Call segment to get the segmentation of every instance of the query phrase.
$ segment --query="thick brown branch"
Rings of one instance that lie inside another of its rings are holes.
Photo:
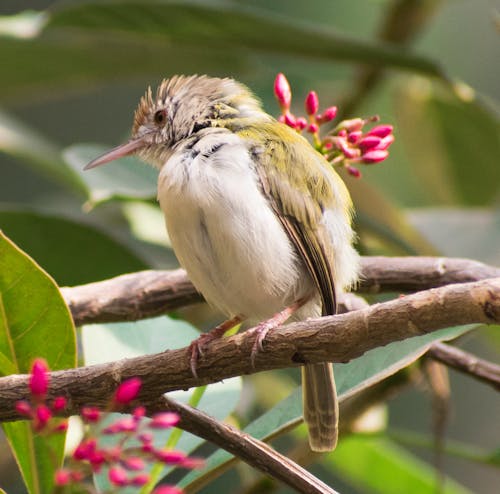
[[[202,296],[196,291],[183,270],[172,271],[143,271],[81,286],[62,288],[63,295],[71,310],[76,325],[103,322],[130,321],[155,316],[203,300]],[[472,260],[424,257],[363,257],[362,262],[361,282],[358,291],[373,293],[392,291],[406,293],[422,290],[454,283],[461,283],[496,277],[500,277],[500,269],[483,264]]]
[[[479,358],[474,355],[449,345],[442,343],[434,343],[426,354],[432,358],[446,365],[469,375],[494,387],[495,389],[500,390],[500,366]]]
[[[51,373],[51,395],[65,395],[69,400],[68,412],[77,412],[83,404],[103,406],[118,383],[132,376],[139,376],[144,383],[141,401],[145,404],[154,403],[164,392],[208,384],[235,376],[268,370],[324,361],[345,362],[357,357],[369,350],[396,341],[455,325],[477,323],[491,324],[500,322],[500,277],[479,282],[450,285],[418,293],[349,313],[290,324],[276,329],[269,333],[264,342],[264,350],[257,355],[255,369],[251,364],[250,358],[255,336],[249,331],[212,342],[207,347],[197,366],[199,378],[193,378],[189,364],[190,351],[186,348],[114,362]],[[14,402],[27,396],[27,377],[16,375],[0,378],[0,421],[15,419]]]
[[[163,396],[154,407],[156,411],[168,409],[179,414],[181,418],[180,427],[184,430],[188,431],[219,446],[259,470],[281,481],[301,493],[314,494],[338,494],[333,490],[306,470],[285,456],[279,453],[266,444],[228,425],[214,419],[200,411]],[[149,411],[154,411],[151,406]]]

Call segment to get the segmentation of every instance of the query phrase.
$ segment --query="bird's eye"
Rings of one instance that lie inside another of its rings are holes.
[[[159,110],[155,112],[154,117],[154,122],[158,125],[164,125],[166,121],[166,111],[164,110]]]

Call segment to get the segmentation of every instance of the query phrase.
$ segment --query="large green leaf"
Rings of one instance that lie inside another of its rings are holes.
[[[334,470],[352,485],[374,494],[436,494],[437,490],[437,474],[434,469],[388,439],[352,435],[340,442],[334,454],[326,456],[326,465]],[[469,490],[447,477],[440,494],[473,494]]]
[[[52,275],[60,285],[77,285],[111,277],[131,271],[146,269],[148,265],[126,247],[117,241],[93,227],[80,222],[59,216],[47,215],[25,210],[15,210],[0,206],[0,227],[17,243],[34,257],[40,265]]]
[[[0,360],[0,374],[5,375],[12,373],[28,373],[34,357],[44,357],[52,370],[74,367],[76,363],[76,344],[75,331],[70,313],[55,283],[36,263],[20,250],[0,231],[0,352],[2,356]],[[53,459],[60,463],[63,455],[64,435],[53,435],[50,439],[33,435],[27,422],[14,422],[2,424],[30,493],[42,493],[51,492],[55,466]]]
[[[411,338],[369,351],[365,355],[346,364],[335,364],[335,375],[340,401],[360,390],[384,379],[412,363],[422,355],[434,341],[452,339],[471,329],[470,325],[440,330],[427,335]],[[301,390],[297,389],[294,393],[247,426],[244,431],[256,438],[265,440],[275,436],[301,422],[302,410]],[[179,486],[184,487],[194,482],[199,482],[202,477],[216,470],[221,470],[233,457],[223,450],[219,450],[207,459],[206,466],[204,470],[189,473],[181,482]]]
[[[420,178],[421,184],[432,197],[433,203],[450,204],[489,205],[500,197],[500,169],[498,159],[500,155],[500,127],[498,117],[484,106],[471,91],[467,98],[460,100],[450,93],[444,93],[437,87],[419,78],[415,78],[400,87],[397,99],[398,130],[405,146],[415,176]]]
[[[303,23],[268,11],[251,8],[244,5],[220,1],[150,1],[135,1],[65,2],[48,11],[48,21],[40,36],[33,40],[4,39],[0,45],[0,56],[3,61],[3,97],[13,96],[28,88],[32,91],[42,87],[57,86],[63,88],[81,86],[100,79],[115,80],[118,75],[136,75],[140,73],[163,73],[166,66],[171,73],[186,72],[234,73],[234,69],[249,59],[252,52],[264,52],[329,61],[338,60],[399,68],[445,78],[437,63],[408,51],[372,40],[368,41],[344,34],[336,33],[332,29]],[[44,20],[33,16],[32,36],[37,35]],[[29,17],[25,17],[22,22],[29,23]],[[41,65],[37,62],[43,59],[45,63]]]

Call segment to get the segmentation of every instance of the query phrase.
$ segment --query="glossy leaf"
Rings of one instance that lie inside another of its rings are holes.
[[[452,339],[471,329],[470,325],[445,329],[427,335],[411,338],[369,351],[365,355],[346,364],[335,364],[335,374],[337,389],[341,401],[359,391],[384,379],[410,364],[423,355],[429,346],[435,341]],[[258,439],[267,440],[301,423],[302,415],[302,405],[301,390],[299,389],[247,426],[244,431]],[[230,454],[222,450],[219,450],[207,459],[207,467],[203,470],[189,473],[180,483],[181,488],[202,481],[203,476],[215,470],[221,470],[232,458]]]
[[[444,494],[473,494],[469,490],[449,478],[444,478],[444,484],[441,490],[437,490],[438,474],[434,469],[388,439],[367,437],[352,435],[340,442],[334,454],[326,456],[326,465],[333,470],[346,481],[359,489],[375,494],[433,494],[437,492]]]
[[[149,266],[126,247],[104,233],[91,226],[84,223],[59,216],[47,215],[31,211],[0,208],[0,227],[17,243],[34,257],[38,263],[52,275],[60,285],[77,285],[111,277],[131,271],[145,269]]]
[[[44,357],[52,370],[74,367],[76,363],[76,342],[74,326],[68,309],[55,283],[35,262],[19,249],[0,231],[0,351],[2,355],[0,362],[0,373],[7,376],[14,368],[16,373],[28,373],[34,357]],[[51,492],[54,470],[53,458],[60,462],[62,458],[64,443],[64,435],[53,436],[49,439],[33,435],[27,422],[21,421],[1,424],[13,450],[30,493]]]

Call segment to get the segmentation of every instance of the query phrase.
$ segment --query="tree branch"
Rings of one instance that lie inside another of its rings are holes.
[[[131,321],[156,316],[187,305],[203,301],[202,296],[196,291],[182,269],[172,271],[144,271],[120,276],[108,280],[75,287],[62,287],[62,293],[72,313],[76,325],[104,322]],[[500,277],[500,269],[467,259],[420,257],[363,257],[361,261],[361,280],[358,292],[375,293],[391,291],[401,293],[407,293],[455,283],[463,283],[496,277]]]
[[[75,413],[84,405],[104,406],[119,382],[134,375],[140,377],[144,383],[140,399],[143,404],[153,403],[165,392],[208,384],[239,375],[324,361],[346,362],[361,355],[371,349],[413,336],[424,334],[449,326],[476,323],[500,323],[500,277],[478,282],[450,285],[410,295],[353,312],[299,322],[280,327],[270,332],[264,342],[265,349],[257,355],[255,369],[251,364],[250,358],[255,336],[251,330],[210,343],[198,363],[198,379],[191,374],[189,362],[190,352],[187,348],[108,363],[51,373],[51,396],[64,395],[69,399],[68,413]],[[13,420],[17,418],[14,408],[15,401],[28,397],[27,376],[14,375],[0,378],[0,421]]]
[[[217,445],[226,450],[260,471],[277,479],[293,488],[298,492],[306,494],[339,494],[299,465],[261,441],[226,424],[218,421],[200,411],[166,397],[162,397],[158,401],[153,410],[150,406],[148,412],[169,410],[178,413],[181,419],[179,427]]]
[[[500,390],[500,366],[479,358],[474,355],[452,346],[442,343],[434,343],[427,352],[428,356],[448,366],[460,371],[492,386],[497,390]]]

